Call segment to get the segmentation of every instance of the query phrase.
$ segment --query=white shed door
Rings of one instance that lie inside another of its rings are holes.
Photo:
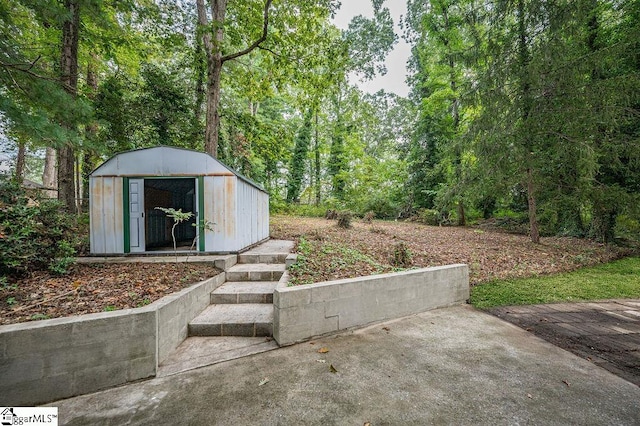
[[[129,206],[130,228],[130,252],[145,252],[145,239],[144,204],[144,179],[129,179]]]

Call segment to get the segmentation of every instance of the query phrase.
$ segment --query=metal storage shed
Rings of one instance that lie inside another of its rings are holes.
[[[195,240],[195,250],[200,252],[227,253],[238,252],[269,237],[269,196],[262,187],[239,174],[208,154],[198,151],[164,146],[128,151],[117,154],[98,167],[90,176],[90,253],[95,254],[119,254],[174,249],[171,234],[172,220],[155,207],[172,208],[194,213],[194,219],[189,223],[184,222],[175,229],[180,250],[189,250]],[[208,223],[212,230],[203,225]]]

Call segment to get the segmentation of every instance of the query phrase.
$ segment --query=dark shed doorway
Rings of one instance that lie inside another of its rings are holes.
[[[197,234],[196,226],[197,220],[197,204],[196,178],[144,178],[145,217],[145,243],[147,251],[158,250],[173,250],[173,243],[171,232],[174,222],[167,214],[155,207],[170,208],[193,213],[191,219],[178,224],[175,229],[175,234],[178,250],[198,250],[198,244],[193,244]]]

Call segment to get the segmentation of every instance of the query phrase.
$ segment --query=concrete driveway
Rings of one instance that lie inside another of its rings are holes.
[[[550,344],[513,325],[468,306],[458,306],[424,313],[350,332],[169,376],[52,403],[59,408],[61,424],[82,425],[335,425],[425,425],[429,424],[486,425],[536,424],[625,425],[640,424],[640,388],[583,359]]]

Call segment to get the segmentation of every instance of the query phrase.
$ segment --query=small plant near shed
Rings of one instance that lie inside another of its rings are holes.
[[[193,216],[193,212],[184,212],[180,209],[176,210],[172,208],[156,207],[154,208],[165,213],[168,217],[172,218],[174,222],[171,230],[172,242],[173,240],[174,253],[176,256],[176,264],[177,262],[177,243],[175,235],[175,228],[181,223],[188,220]]]
[[[338,212],[337,216],[338,222],[338,227],[346,229],[351,228],[351,223],[353,216],[352,212],[347,210],[343,211]]]
[[[408,247],[405,242],[400,242],[395,245],[393,249],[392,257],[391,262],[395,267],[399,267],[406,268],[411,266],[412,260],[412,255]]]

